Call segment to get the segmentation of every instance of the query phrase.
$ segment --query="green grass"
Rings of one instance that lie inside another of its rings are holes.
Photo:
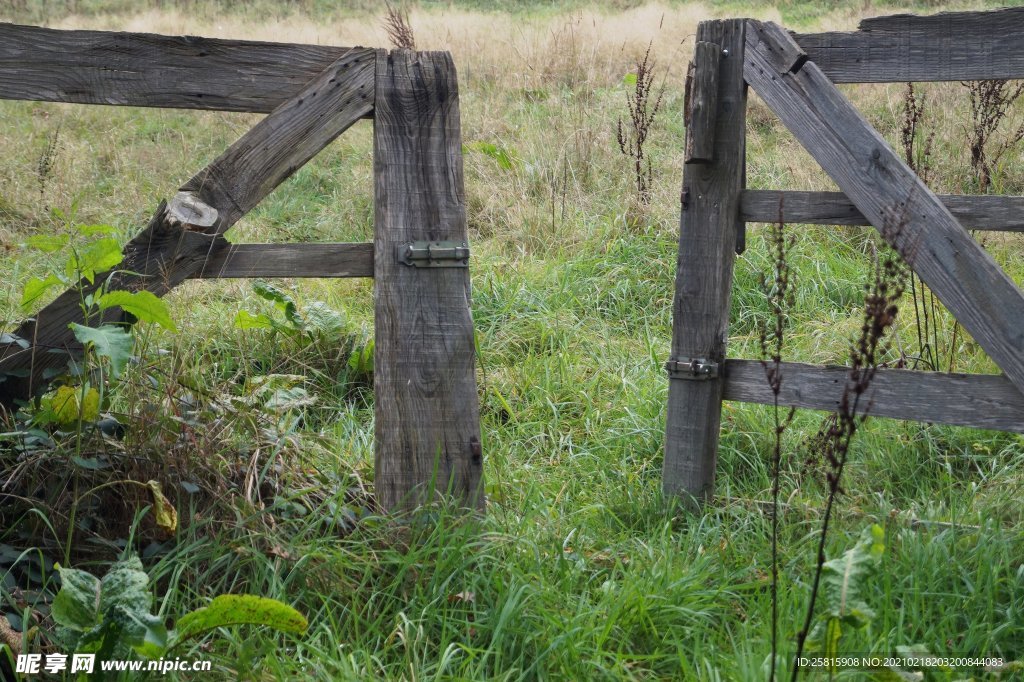
[[[232,327],[239,309],[275,314],[244,282],[188,282],[169,296],[180,334],[140,328],[139,360],[115,393],[112,409],[128,427],[123,442],[86,441],[84,456],[105,461],[105,470],[74,465],[74,438],[50,452],[0,454],[0,485],[14,485],[24,499],[3,498],[0,543],[62,557],[69,501],[82,496],[72,555],[77,565],[99,569],[127,542],[144,554],[162,614],[170,620],[224,592],[251,592],[293,603],[311,622],[305,637],[230,627],[177,654],[214,660],[215,679],[624,679],[763,680],[769,655],[769,520],[762,503],[770,497],[771,410],[762,406],[725,404],[716,503],[697,515],[680,508],[659,493],[667,382],[661,366],[669,354],[682,155],[682,69],[693,43],[680,44],[704,10],[684,5],[636,9],[606,8],[583,20],[570,2],[553,8],[526,3],[511,20],[483,2],[453,8],[425,3],[412,16],[425,47],[453,49],[459,67],[466,176],[488,509],[485,517],[470,520],[441,507],[394,523],[365,508],[373,474],[373,409],[368,377],[347,362],[372,334],[372,287],[369,281],[280,281],[302,303],[322,301],[345,316],[344,330],[314,337]],[[841,642],[843,652],[889,654],[918,643],[936,654],[1024,658],[1024,437],[991,432],[879,420],[867,422],[854,445],[827,554],[837,557],[873,522],[887,530],[884,564],[864,590],[876,618]],[[157,203],[259,119],[248,115],[0,102],[0,265],[0,311],[12,323],[24,315],[17,305],[24,282],[52,262],[18,247],[27,235],[54,229],[48,210],[78,204],[82,222],[110,222],[126,240],[143,226]],[[361,123],[330,146],[232,229],[233,241],[365,241],[372,237],[372,144],[369,123]],[[791,226],[797,297],[787,335],[787,360],[842,364],[854,332],[876,236],[861,228]],[[823,415],[802,411],[786,436],[782,475],[781,604],[784,673],[805,608],[824,496],[821,470],[805,448]],[[614,123],[625,111],[623,78],[650,36],[668,91],[650,142],[656,172],[653,204],[639,222],[630,222],[630,168],[614,142]],[[759,102],[750,102],[747,184],[763,188],[828,189],[831,184]],[[765,229],[749,225],[747,252],[736,259],[729,355],[758,357],[757,321],[769,314],[758,276],[772,268]],[[936,191],[970,192],[971,175],[962,142],[968,99],[958,84],[923,85],[936,131]],[[363,21],[368,34],[344,39],[374,44],[373,7],[337,13],[313,3],[243,7],[209,1],[194,10],[223,19],[236,36],[263,32],[277,14],[344,32]],[[131,487],[103,497],[81,495],[100,481],[157,478],[178,506],[182,523],[174,538],[161,537],[147,514],[133,535],[132,520],[150,502]],[[896,85],[843,88],[890,142],[897,142],[900,88]],[[777,10],[796,26],[855,26],[860,3],[781,3]],[[268,406],[253,386],[273,374],[291,376],[316,402],[287,414]],[[113,28],[131,21],[135,4],[80,0],[72,23]],[[986,247],[1018,283],[1024,279],[1020,235],[989,235]],[[951,319],[943,317],[943,341],[961,371],[996,371],[969,337],[951,348]],[[44,579],[18,570],[4,584],[0,613],[22,612],[28,600],[9,581],[36,589]],[[1024,163],[1011,153],[997,184],[1005,194],[1024,192]],[[46,4],[27,1],[11,18],[54,23],[66,15]],[[58,133],[54,171],[40,184],[37,169],[41,149]],[[917,339],[907,299],[897,331],[902,347],[912,352]],[[148,29],[167,31],[181,16],[161,4]],[[716,17],[761,12],[736,3],[711,3]],[[497,145],[513,160],[505,165],[473,142]],[[643,22],[625,47],[618,31],[630,22]],[[528,68],[508,69],[507,55],[517,51]]]

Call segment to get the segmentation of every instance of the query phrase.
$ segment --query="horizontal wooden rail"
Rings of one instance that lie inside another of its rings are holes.
[[[307,243],[285,244],[234,244],[219,250],[211,255],[201,270],[191,273],[190,277],[195,279],[268,277],[315,278],[373,277],[374,247],[373,242],[363,243]]]
[[[781,203],[785,223],[807,223],[833,225],[858,225],[867,226],[871,223],[842,192],[759,190],[745,190],[741,196],[740,215],[745,222],[778,222]],[[1001,231],[1024,232],[1024,196],[962,195],[938,195],[939,199],[964,226],[974,229]]]
[[[0,23],[0,99],[32,100],[73,103],[197,109],[268,113],[298,93],[313,78],[349,51],[348,47],[323,46],[102,31],[64,30]]]
[[[863,19],[857,32],[834,32],[793,35],[799,44],[830,80],[837,83],[862,82],[950,81],[1024,78],[1024,42],[1020,38],[1024,30],[1024,7],[983,12],[949,12],[926,16],[898,15]]]
[[[862,401],[870,415],[900,419],[1024,433],[1024,397],[1005,376],[954,374],[892,369],[879,369]],[[782,379],[779,405],[820,410],[833,411],[837,409],[849,374],[847,367],[826,366],[782,362]],[[760,361],[731,359],[724,363],[724,398],[728,400],[768,404],[773,403],[774,397],[766,379],[764,367]]]

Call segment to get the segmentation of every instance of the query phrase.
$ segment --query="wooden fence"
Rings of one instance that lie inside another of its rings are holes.
[[[414,505],[444,490],[472,508],[483,506],[482,463],[473,329],[469,305],[468,249],[456,73],[449,53],[377,50],[97,31],[67,31],[0,23],[0,98],[72,103],[223,110],[269,114],[158,208],[146,228],[127,244],[119,272],[96,276],[97,283],[112,277],[112,287],[165,294],[186,279],[229,277],[375,277],[375,494],[385,510]],[[374,121],[375,234],[373,244],[307,244],[231,245],[224,238],[225,232],[295,171],[361,118]],[[14,342],[0,347],[0,370],[9,376],[0,386],[0,402],[8,407],[43,390],[46,369],[64,364],[66,356],[49,350],[80,351],[68,325],[81,319],[78,291],[66,291],[14,333],[31,344],[26,350]],[[108,311],[107,320],[124,321],[121,311]]]
[[[775,222],[800,223],[873,225],[1006,374],[989,376],[879,369],[865,401],[873,415],[1024,433],[1024,295],[963,227],[1024,232],[1024,197],[934,195],[846,99],[833,83],[1024,79],[1024,8],[983,12],[867,18],[856,32],[794,35],[771,23],[740,19],[701,22],[691,71],[678,265],[677,271],[664,472],[665,491],[706,499],[713,493],[722,400],[772,403],[774,398],[760,361],[725,359],[734,254],[743,247],[745,222]],[[745,108],[750,85],[843,192],[789,192],[745,189]],[[782,363],[781,405],[826,410],[837,409],[850,372],[845,368]]]

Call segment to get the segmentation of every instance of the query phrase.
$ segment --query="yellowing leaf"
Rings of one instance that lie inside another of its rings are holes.
[[[99,416],[99,401],[100,397],[97,389],[90,387],[85,393],[81,400],[80,408],[79,412],[82,420],[88,422],[93,422],[97,420]]]
[[[65,385],[58,388],[52,400],[51,404],[53,413],[58,424],[62,426],[71,426],[77,424],[79,417],[79,408],[78,395],[77,391],[74,387]]]
[[[178,620],[174,639],[168,648],[172,649],[183,641],[218,627],[243,624],[268,626],[282,632],[298,634],[305,632],[308,627],[307,618],[290,606],[272,599],[251,595],[224,594],[214,598],[209,605],[186,614]]]
[[[164,495],[160,483],[154,480],[147,481],[147,484],[153,497],[155,518],[157,524],[160,528],[168,533],[173,533],[177,530],[178,521],[176,509]]]

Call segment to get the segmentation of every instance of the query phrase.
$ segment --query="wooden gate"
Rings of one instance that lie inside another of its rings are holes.
[[[1024,232],[1024,197],[935,196],[834,86],[835,82],[947,81],[1024,78],[1024,8],[985,12],[883,17],[864,20],[858,32],[793,35],[774,24],[742,19],[703,22],[698,29],[689,100],[680,239],[676,286],[664,470],[665,491],[707,500],[713,492],[722,399],[772,404],[774,398],[760,361],[725,359],[734,253],[742,248],[745,223],[784,219],[788,223],[873,225],[1006,374],[989,376],[879,369],[865,401],[874,415],[1024,433],[1024,294],[962,226]],[[745,107],[749,84],[842,190],[838,193],[745,190]],[[829,410],[838,408],[849,370],[783,362],[780,405]]]
[[[186,279],[230,277],[375,277],[375,360],[376,496],[386,510],[431,500],[435,491],[452,493],[464,506],[483,507],[482,465],[473,327],[469,306],[469,271],[457,81],[449,53],[376,50],[96,31],[64,31],[0,23],[0,98],[63,102],[270,113],[158,208],[146,228],[127,244],[119,271],[97,276],[96,283],[113,276],[113,287],[164,295]],[[362,118],[374,119],[375,235],[373,244],[307,244],[231,245],[223,238],[226,231],[321,149]],[[0,385],[0,401],[8,407],[43,390],[45,370],[64,363],[67,357],[47,351],[81,352],[68,324],[81,321],[78,290],[67,291],[14,332],[23,342],[0,346],[0,372],[19,373]],[[121,311],[111,310],[106,321],[124,321]]]

